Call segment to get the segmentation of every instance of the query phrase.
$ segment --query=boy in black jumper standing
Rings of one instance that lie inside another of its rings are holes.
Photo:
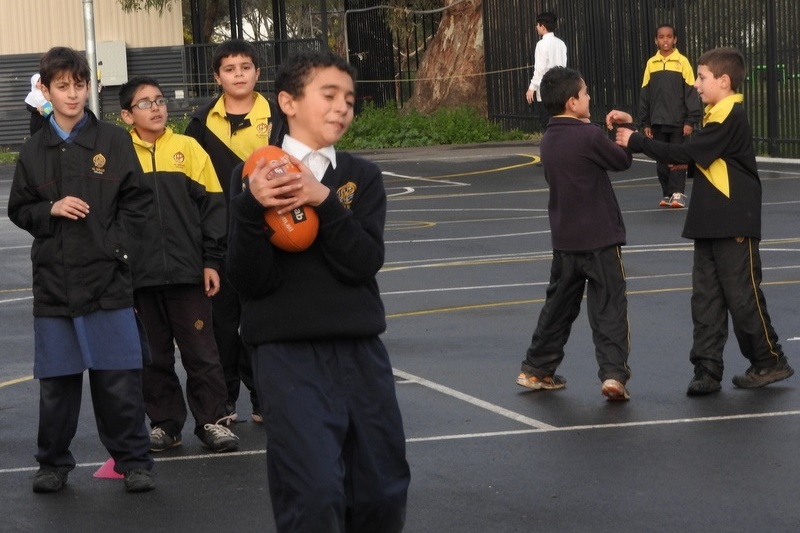
[[[385,329],[385,314],[375,277],[384,261],[383,231],[386,213],[386,200],[380,168],[366,161],[333,148],[353,121],[355,71],[340,57],[326,52],[308,52],[289,59],[281,67],[276,78],[277,99],[290,127],[282,145],[302,172],[274,172],[285,162],[261,162],[250,175],[247,189],[231,198],[228,263],[228,275],[243,299],[242,337],[253,349],[254,378],[262,405],[268,442],[267,463],[270,492],[277,532],[398,532],[403,529],[410,472],[405,457],[405,439],[388,355],[379,336]],[[284,212],[305,204],[315,207],[321,223],[316,240],[305,252],[287,253],[272,246],[264,229],[264,208],[276,206]],[[242,184],[233,177],[230,190]]]
[[[552,117],[540,147],[545,176],[550,189],[549,212],[553,250],[550,282],[546,292],[546,299],[516,382],[525,388],[550,390],[564,388],[567,380],[554,373],[564,357],[564,350],[573,322],[578,316],[585,286],[587,293],[587,308],[595,346],[602,392],[609,400],[629,400],[629,394],[625,385],[631,373],[627,365],[630,343],[625,279],[620,247],[625,244],[626,235],[622,217],[607,171],[621,171],[630,168],[632,157],[631,152],[615,145],[603,131],[590,123],[589,97],[585,83],[577,71],[563,67],[554,67],[543,76],[541,93],[544,104]]]
[[[723,370],[723,351],[727,338],[729,313],[740,349],[751,365],[745,373],[733,377],[734,385],[741,388],[758,388],[789,377],[794,374],[785,357],[767,312],[765,299],[760,287],[762,277],[759,244],[761,236],[761,186],[757,168],[752,135],[743,105],[743,95],[735,93],[745,77],[745,64],[742,54],[734,48],[718,48],[705,53],[698,59],[698,74],[695,86],[701,99],[706,105],[702,129],[684,144],[676,145],[649,139],[626,128],[617,129],[617,143],[666,163],[687,164],[694,179],[693,192],[682,236],[694,240],[691,310],[694,327],[690,360],[694,367],[694,375],[687,389],[688,396],[705,395],[719,391]],[[605,118],[608,127],[631,121],[629,113],[613,110]]]

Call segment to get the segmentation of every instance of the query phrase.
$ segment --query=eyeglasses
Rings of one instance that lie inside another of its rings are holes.
[[[166,106],[168,100],[164,96],[153,101],[145,100],[139,101],[130,108],[136,107],[141,110],[146,110],[151,108],[154,104],[160,107]]]

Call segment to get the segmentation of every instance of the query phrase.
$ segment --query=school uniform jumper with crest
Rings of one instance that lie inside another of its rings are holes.
[[[264,208],[247,189],[231,199],[228,263],[229,278],[243,297],[242,337],[253,349],[253,366],[268,439],[267,467],[277,531],[342,531],[339,525],[351,520],[354,531],[400,532],[403,528],[410,475],[405,456],[405,440],[390,361],[379,335],[386,329],[385,312],[375,276],[383,265],[386,198],[381,171],[375,164],[344,152],[335,152],[335,158],[320,181],[332,191],[316,209],[320,223],[317,238],[305,252],[287,253],[271,245],[263,220]],[[350,517],[347,504],[352,501],[359,511]],[[299,158],[303,155],[286,147],[289,152]],[[235,175],[231,182],[242,184]]]

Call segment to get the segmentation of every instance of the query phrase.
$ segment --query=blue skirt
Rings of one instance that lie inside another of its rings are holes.
[[[85,369],[100,370],[120,370],[141,369],[143,365],[143,352],[133,307],[115,310],[99,310],[80,317],[34,317],[35,350],[34,377],[38,379],[82,373]]]

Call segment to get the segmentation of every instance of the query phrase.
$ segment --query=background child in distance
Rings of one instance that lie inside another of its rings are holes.
[[[152,360],[144,369],[144,393],[147,414],[151,422],[150,443],[152,451],[161,451],[181,444],[181,432],[187,417],[187,413],[180,382],[175,370],[175,341],[181,352],[181,361],[187,373],[187,398],[195,423],[194,433],[205,446],[216,452],[232,451],[238,449],[238,438],[225,426],[227,391],[213,334],[210,298],[220,289],[219,270],[226,244],[227,214],[221,187],[208,156],[193,138],[173,133],[167,126],[167,102],[157,81],[150,78],[133,78],[120,88],[121,117],[132,129],[131,136],[144,176],[144,184],[153,191],[153,201],[133,266],[135,306],[147,332]]]
[[[558,19],[555,13],[544,12],[537,15],[535,28],[540,39],[535,46],[534,59],[534,72],[526,92],[526,99],[528,103],[534,105],[535,112],[539,115],[541,133],[545,132],[549,121],[549,116],[542,102],[540,87],[543,76],[548,70],[556,66],[566,67],[567,63],[567,48],[565,43],[555,35]]]
[[[380,168],[369,162],[333,148],[353,120],[355,71],[343,59],[328,52],[307,52],[286,60],[275,79],[279,102],[290,127],[282,145],[302,172],[284,173],[273,171],[286,162],[260,162],[250,176],[247,190],[231,198],[228,264],[229,277],[243,297],[242,336],[254,349],[254,376],[265,414],[264,423],[268,440],[267,467],[273,510],[278,532],[400,532],[404,526],[409,470],[405,457],[405,440],[390,361],[379,335],[385,331],[385,313],[375,277],[384,262],[383,234],[386,212],[386,198]],[[263,210],[275,206],[285,212],[304,204],[314,206],[321,221],[317,238],[308,250],[298,253],[283,252],[270,244],[264,231]]]
[[[729,313],[741,352],[752,363],[745,374],[733,376],[734,386],[755,389],[789,377],[794,373],[785,357],[767,311],[764,295],[760,288],[762,276],[759,244],[761,237],[761,184],[757,169],[752,134],[743,105],[743,96],[736,91],[745,78],[745,59],[735,48],[719,48],[707,52],[699,58],[696,89],[706,107],[702,129],[683,144],[670,144],[653,140],[625,128],[619,128],[616,135],[617,143],[666,163],[690,163],[689,170],[694,179],[693,191],[682,236],[694,240],[691,307],[694,329],[690,361],[694,366],[694,375],[687,389],[687,395],[704,395],[719,391],[723,370],[723,351],[727,338]],[[613,109],[606,117],[607,127],[631,121],[630,114]]]
[[[692,134],[694,127],[702,117],[700,101],[694,88],[694,74],[689,60],[676,49],[677,39],[674,27],[668,24],[661,24],[656,30],[655,43],[659,50],[649,59],[645,67],[639,102],[639,119],[643,127],[645,136],[661,141],[680,144],[684,139]],[[657,165],[657,174],[662,190],[662,198],[659,205],[663,207],[683,208],[686,204],[685,188],[686,178],[686,165],[672,165],[659,161]]]
[[[55,492],[62,489],[77,462],[69,449],[78,427],[84,370],[88,371],[98,432],[129,492],[147,491],[155,488],[142,392],[143,350],[134,313],[130,266],[131,250],[143,227],[150,200],[128,134],[122,128],[100,121],[85,107],[92,73],[84,56],[70,48],[54,47],[43,55],[40,64],[42,91],[53,105],[53,113],[41,130],[23,145],[17,162],[9,197],[8,218],[35,238],[32,246],[35,350],[34,373],[40,384],[38,447],[36,459],[41,465],[33,480],[33,492]]]
[[[274,103],[255,91],[260,72],[255,48],[251,43],[241,40],[229,40],[219,45],[215,50],[212,61],[215,79],[223,93],[192,116],[185,133],[196,139],[209,155],[223,190],[226,204],[230,199],[229,183],[234,168],[243,161],[257,148],[266,144],[279,145],[285,127],[280,111]],[[236,405],[242,382],[250,392],[253,420],[260,423],[262,416],[252,377],[251,355],[240,339],[241,302],[238,295],[226,278],[223,260],[220,290],[212,300],[214,333],[227,386],[227,409],[233,420],[237,418]]]
[[[590,123],[589,96],[586,85],[579,72],[563,67],[554,67],[543,76],[541,91],[543,102],[552,117],[540,147],[543,167],[550,190],[548,207],[553,249],[550,283],[546,291],[546,298],[516,383],[530,389],[562,389],[567,381],[555,372],[562,360],[572,324],[578,315],[586,286],[589,323],[592,328],[602,392],[609,400],[629,400],[629,394],[625,385],[631,374],[626,362],[631,348],[627,310],[626,284],[620,249],[627,239],[621,212],[607,172],[627,170],[632,162],[631,152],[615,145],[601,129]]]

